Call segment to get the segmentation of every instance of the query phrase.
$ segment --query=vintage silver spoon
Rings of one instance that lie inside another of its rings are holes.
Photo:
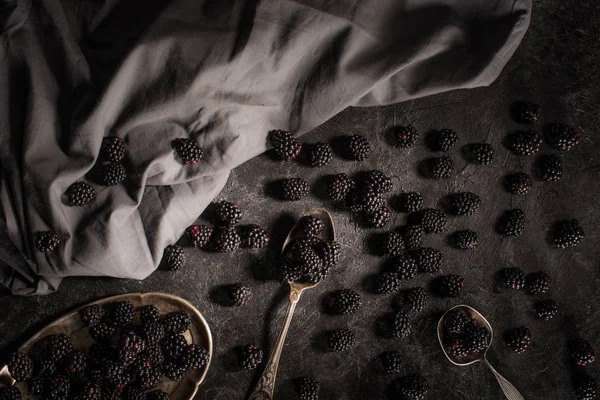
[[[274,399],[274,389],[278,366],[286,336],[291,323],[296,306],[303,292],[308,289],[316,287],[319,283],[311,284],[305,284],[293,282],[288,282],[290,286],[289,304],[284,323],[263,373],[260,378],[258,383],[248,400],[270,400]],[[335,229],[332,217],[327,210],[320,208],[315,208],[307,213],[302,217],[311,216],[318,218],[323,221],[325,226],[323,231],[318,237],[324,240],[335,240]],[[283,245],[282,254],[285,254],[289,246],[298,235],[298,224],[296,224],[289,233]]]
[[[446,356],[454,365],[461,366],[467,366],[479,362],[481,362],[489,368],[496,378],[506,398],[510,400],[525,400],[519,392],[512,384],[496,371],[486,358],[487,352],[491,345],[493,338],[493,331],[489,322],[477,311],[471,307],[464,305],[458,305],[447,311],[440,319],[437,330],[439,342]],[[459,309],[463,309],[471,315],[476,320],[477,324],[488,329],[491,335],[489,343],[485,351],[460,357],[450,355],[446,350],[444,343],[444,331],[443,327],[444,319],[450,311],[454,311]]]

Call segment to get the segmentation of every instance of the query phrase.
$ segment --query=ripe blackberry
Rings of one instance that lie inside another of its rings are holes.
[[[526,288],[529,294],[544,294],[548,292],[550,288],[551,281],[551,277],[547,273],[543,271],[540,271],[528,274],[526,278]]]
[[[404,311],[398,311],[387,314],[380,327],[380,332],[384,337],[391,338],[407,338],[411,331],[411,325],[409,315]]]
[[[100,322],[106,313],[102,305],[92,305],[87,307],[80,312],[80,318],[86,327],[93,326]]]
[[[401,210],[409,213],[418,211],[422,209],[424,205],[424,201],[423,197],[420,193],[416,192],[409,192],[401,195],[400,206]]]
[[[102,368],[103,379],[108,383],[116,385],[126,383],[124,374],[125,372],[124,366],[118,362],[110,360],[106,360],[104,364],[100,367]]]
[[[160,367],[152,367],[144,370],[142,375],[138,375],[140,389],[145,390],[152,389],[156,387],[161,383],[162,377],[162,371]],[[144,397],[145,400],[145,394]]]
[[[403,400],[421,400],[425,399],[429,387],[428,383],[426,379],[419,375],[414,374],[412,375],[408,375],[398,379],[394,383],[395,392],[398,397]]]
[[[151,305],[144,305],[146,306],[142,306],[139,310],[140,319],[143,325],[144,324],[149,324],[149,323],[158,321],[160,317],[160,312],[155,306]]]
[[[278,159],[286,161],[290,161],[296,158],[300,154],[302,147],[302,145],[290,132],[281,130],[275,130],[270,132],[269,133],[269,138],[274,151]]]
[[[471,230],[467,229],[468,230],[464,230],[456,231],[452,236],[452,242],[456,248],[460,249],[467,250],[475,248],[478,244],[478,237],[477,233]]]
[[[102,389],[99,383],[93,382],[88,382],[87,384],[81,385],[74,390],[75,393],[74,400],[100,400],[103,398],[102,393]]]
[[[239,364],[242,369],[247,370],[252,370],[256,369],[258,365],[262,363],[263,352],[257,345],[249,344],[239,349]]]
[[[525,273],[519,268],[515,267],[511,267],[502,269],[500,273],[501,283],[503,287],[513,289],[519,290],[525,287],[526,280]]]
[[[161,390],[155,390],[153,391],[148,393],[146,399],[147,400],[170,400],[170,396],[165,392]]]
[[[513,194],[526,194],[532,188],[533,182],[531,178],[525,173],[521,173],[510,174],[505,176],[504,181],[504,185],[507,191]]]
[[[163,364],[163,373],[169,380],[174,381],[181,381],[186,372],[186,369],[178,363],[173,361],[168,361]]]
[[[252,298],[252,294],[250,288],[241,284],[242,283],[237,283],[228,287],[227,291],[229,302],[232,306],[242,306],[246,305],[248,301]]]
[[[343,289],[331,293],[327,298],[327,304],[326,302],[328,313],[335,314],[345,315],[352,314],[358,310],[362,305],[362,299],[359,293],[351,289]]]
[[[440,297],[459,297],[461,294],[464,287],[464,279],[458,275],[445,275],[437,279],[435,287],[435,293]]]
[[[391,179],[385,175],[382,171],[378,170],[370,170],[365,174],[364,179],[364,186],[373,188],[377,192],[382,193],[388,193],[392,191],[393,185]]]
[[[513,109],[513,116],[517,122],[525,124],[534,124],[539,119],[540,115],[540,106],[534,103],[527,101],[519,101],[514,104]]]
[[[326,165],[331,161],[333,156],[333,152],[331,147],[328,143],[322,142],[318,142],[308,146],[306,157],[308,164],[312,167],[322,167]]]
[[[168,360],[173,361],[177,361],[184,350],[187,348],[188,344],[184,336],[179,334],[173,333],[167,335],[161,344],[164,357]]]
[[[459,192],[451,195],[449,200],[449,210],[452,214],[457,215],[472,215],[476,213],[480,207],[481,203],[481,198],[477,194],[470,192]]]
[[[429,209],[422,210],[420,214],[420,223],[426,233],[436,233],[443,232],[447,224],[447,217],[442,211],[438,209],[428,208]]]
[[[318,400],[320,387],[320,383],[313,378],[309,377],[303,377],[294,379],[294,388],[300,400]]]
[[[307,280],[312,281],[311,277],[315,277],[319,271],[323,270],[323,262],[314,249],[310,247],[297,247],[292,250],[291,256],[294,263],[299,266],[302,276],[301,280]]]
[[[127,365],[131,364],[146,347],[146,343],[144,339],[133,331],[127,331],[121,333],[117,344],[117,348],[119,356],[119,360],[122,364]]]
[[[35,239],[35,245],[38,251],[43,252],[49,252],[54,250],[59,244],[61,240],[57,234],[51,230],[39,232]]]
[[[462,357],[467,355],[471,352],[469,346],[469,345],[465,339],[462,335],[451,335],[444,338],[444,346],[447,353],[453,356],[458,357]]]
[[[345,137],[344,152],[347,158],[357,161],[362,161],[369,157],[371,149],[371,147],[367,139],[363,136],[356,134],[354,135]]]
[[[157,320],[148,322],[140,328],[140,333],[142,337],[146,342],[147,345],[158,344],[164,338],[166,333],[163,325]]]
[[[47,380],[48,376],[44,374],[39,374],[32,376],[28,383],[28,391],[33,395],[37,396],[41,395],[45,392],[47,384]],[[5,400],[5,399],[0,392],[0,399]]]
[[[8,369],[11,376],[16,382],[23,382],[29,379],[33,372],[33,362],[31,358],[26,354],[22,352],[18,351],[11,354],[11,357],[8,363]]]
[[[100,149],[100,160],[112,163],[117,163],[123,160],[125,156],[125,149],[122,138],[115,136],[109,136],[103,138]]]
[[[505,342],[509,349],[516,353],[523,353],[527,349],[530,344],[531,340],[531,333],[529,329],[523,326],[517,328],[511,329],[507,331],[503,335]]]
[[[299,200],[309,194],[310,188],[308,183],[304,179],[300,178],[291,178],[287,179],[280,180],[281,199],[287,201],[295,201]]]
[[[427,174],[430,178],[437,179],[443,179],[450,178],[454,169],[454,163],[451,158],[446,156],[429,159],[427,165]]]
[[[166,261],[167,267],[169,270],[174,271],[180,270],[183,266],[185,262],[185,255],[184,251],[182,247],[176,244],[170,245],[165,248],[164,256]]]
[[[17,387],[11,386],[3,386],[5,387],[0,387],[0,399],[3,400],[20,400],[23,398],[22,397],[21,393]]]
[[[215,203],[214,210],[217,221],[219,223],[227,225],[232,225],[236,224],[240,221],[242,217],[242,213],[237,204],[231,202],[225,201],[220,201]]]
[[[70,337],[64,334],[54,334],[46,337],[46,350],[50,356],[55,361],[62,359],[65,355],[73,351],[73,345],[72,341]]]
[[[148,343],[144,352],[139,356],[144,358],[150,361],[152,365],[159,366],[163,365],[165,362],[165,356],[159,342],[154,343]]]
[[[569,341],[569,346],[570,354],[572,358],[576,365],[581,366],[586,366],[596,361],[596,350],[589,342],[582,338],[577,338]]]
[[[410,225],[404,228],[403,235],[405,246],[409,250],[413,250],[417,249],[421,247],[423,241],[424,231],[423,227],[419,225]]]
[[[473,320],[470,314],[463,309],[459,308],[448,312],[444,318],[444,326],[447,332],[452,335],[456,335],[462,333],[465,328],[473,324]]]
[[[80,374],[84,372],[87,364],[87,358],[85,354],[79,351],[74,351],[69,354],[63,358],[62,363],[62,370],[67,376]]]
[[[311,237],[319,235],[323,231],[325,224],[321,219],[311,216],[304,216],[299,222],[299,229],[301,234],[305,237]]]
[[[419,272],[430,273],[436,272],[440,269],[443,257],[442,253],[438,250],[433,248],[426,247],[416,250],[413,254],[414,259]]]
[[[414,257],[410,255],[401,255],[393,257],[390,261],[390,270],[395,273],[397,273],[402,281],[413,279],[415,278],[418,271],[417,264]]]
[[[537,168],[538,170],[539,178],[545,181],[552,182],[560,180],[562,176],[563,172],[562,160],[558,155],[552,154],[543,154],[538,160]]]
[[[468,349],[469,353],[477,353],[484,352],[489,347],[491,340],[491,334],[489,330],[482,326],[478,326],[473,324],[468,327],[464,333],[464,339]]]
[[[119,397],[123,400],[146,400],[146,393],[142,390],[145,390],[140,386],[142,385],[129,385],[123,389],[122,394],[119,394]]]
[[[510,150],[515,154],[519,156],[527,156],[532,155],[538,152],[540,148],[542,141],[542,137],[537,131],[533,130],[529,130],[527,131],[522,131],[516,132],[512,134],[507,137],[507,144]]]
[[[213,228],[207,225],[192,225],[186,229],[186,233],[192,243],[193,247],[202,248],[207,245],[210,240],[213,230]]]
[[[411,147],[418,142],[420,135],[417,129],[410,125],[404,126],[397,126],[392,129],[394,142],[393,143],[395,147],[403,148],[407,148]]]
[[[41,354],[34,362],[34,370],[35,374],[48,376],[54,374],[57,367],[56,362],[47,351]]]
[[[127,174],[124,166],[120,164],[116,163],[114,164],[107,164],[100,167],[99,175],[101,183],[105,186],[113,186],[125,180]]]
[[[127,325],[131,323],[133,319],[135,313],[135,309],[132,303],[128,301],[121,301],[110,304],[111,314],[111,318],[113,322],[117,325],[122,327]]]
[[[497,224],[497,228],[498,232],[506,236],[519,236],[522,234],[525,227],[526,220],[524,211],[521,209],[512,209],[504,212],[500,217]]]
[[[245,248],[256,249],[261,249],[267,246],[269,239],[269,234],[263,229],[256,224],[244,226],[240,231],[241,242],[240,246]]]
[[[466,146],[466,152],[469,162],[476,164],[485,165],[489,165],[493,161],[494,155],[494,150],[493,146],[487,143],[472,143]]]
[[[71,381],[66,377],[57,375],[52,377],[48,381],[48,386],[46,396],[46,398],[53,399],[65,399],[67,398],[71,388]]]
[[[399,310],[405,310],[410,313],[414,314],[419,313],[424,310],[427,306],[429,301],[429,296],[426,290],[420,287],[416,287],[406,291],[400,296],[395,299],[395,308]]]
[[[451,150],[455,145],[458,140],[458,135],[454,130],[445,128],[447,129],[442,129],[438,132],[436,136],[432,147],[434,151],[438,151],[447,152]]]
[[[401,277],[398,273],[392,272],[383,272],[376,275],[372,278],[371,287],[372,291],[377,294],[388,294],[393,293],[399,290],[401,282]]]
[[[191,139],[185,138],[180,138],[173,140],[172,144],[175,150],[184,162],[185,164],[194,165],[202,158],[203,154],[202,148],[198,145],[196,141]]]
[[[375,228],[383,228],[390,221],[391,217],[391,213],[389,209],[385,206],[384,206],[379,209],[371,213],[365,213],[365,219],[367,224]]]
[[[554,247],[563,248],[575,246],[581,242],[586,235],[576,219],[569,220],[561,221],[554,225],[551,234],[551,241]]]
[[[355,185],[354,181],[347,175],[343,173],[340,173],[335,175],[330,176],[327,183],[327,193],[329,197],[333,201],[340,201],[345,200],[348,195],[350,191],[354,189]]]
[[[207,350],[203,347],[199,345],[194,344],[190,344],[183,352],[181,356],[182,363],[185,368],[190,369],[199,369],[205,366],[208,362],[209,358],[209,354]]]
[[[579,129],[560,123],[551,123],[546,129],[546,143],[551,147],[560,150],[570,150],[575,145],[579,143],[581,135]]]
[[[586,374],[580,374],[574,378],[574,390],[578,400],[593,400],[597,398],[597,384],[595,378]]]
[[[328,268],[332,267],[338,263],[341,255],[341,247],[339,243],[335,241],[320,241],[314,246],[314,250],[322,261],[324,267]]]
[[[279,262],[277,267],[277,271],[282,280],[288,282],[299,282],[302,278],[303,272],[294,260],[290,257],[283,257]]]
[[[211,239],[213,246],[214,250],[218,252],[232,252],[238,249],[241,243],[241,237],[234,226],[222,226],[215,229]]]
[[[553,300],[543,300],[535,303],[534,308],[536,315],[539,319],[547,321],[553,318],[557,314],[558,310],[558,304]]]
[[[387,256],[393,256],[401,254],[405,247],[404,240],[401,234],[392,230],[391,232],[388,232],[381,236],[381,240],[379,244],[380,251],[382,255]]]
[[[334,330],[330,330],[325,332],[326,341],[328,350],[334,352],[338,352],[347,351],[355,345],[356,341],[356,336],[351,330],[347,329],[336,329]]]
[[[399,373],[403,370],[402,354],[397,351],[385,351],[378,356],[379,366],[381,370],[384,374],[394,374]]]
[[[162,322],[164,326],[167,333],[172,334],[178,334],[183,333],[188,330],[191,325],[192,321],[189,315],[185,312],[170,312],[163,318]]]
[[[109,341],[114,335],[116,331],[116,328],[111,321],[102,321],[101,322],[89,328],[89,334],[95,341],[104,342]]]
[[[352,212],[364,211],[368,213],[372,213],[380,209],[384,206],[385,201],[381,193],[378,192],[372,188],[367,187],[362,189],[355,192],[357,195],[356,202],[353,202],[356,208],[351,208]]]
[[[96,193],[93,187],[86,183],[81,181],[72,184],[67,190],[66,195],[67,193],[68,203],[72,206],[83,206],[87,204],[95,198]]]

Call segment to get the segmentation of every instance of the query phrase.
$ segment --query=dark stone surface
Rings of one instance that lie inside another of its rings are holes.
[[[440,313],[455,304],[466,303],[480,310],[493,325],[495,337],[490,356],[496,368],[517,386],[528,400],[573,399],[565,340],[579,333],[600,347],[598,240],[600,214],[597,204],[600,166],[600,142],[596,136],[598,103],[588,99],[598,88],[584,89],[565,71],[579,60],[576,45],[560,59],[548,50],[554,40],[559,41],[567,23],[550,18],[562,10],[558,6],[536,7],[530,34],[498,81],[489,88],[458,91],[393,106],[347,110],[303,138],[307,142],[330,140],[341,134],[362,133],[369,136],[373,149],[372,157],[358,164],[336,157],[329,166],[315,170],[297,163],[277,163],[265,154],[235,169],[221,198],[237,202],[245,214],[242,223],[258,223],[274,232],[273,253],[295,218],[312,207],[325,205],[316,186],[323,175],[379,168],[394,178],[394,195],[416,189],[424,194],[427,206],[435,207],[448,192],[467,190],[480,194],[483,200],[479,213],[470,217],[451,217],[446,234],[427,235],[425,245],[444,250],[443,273],[458,273],[466,278],[466,289],[461,300],[434,300],[424,313],[413,321],[413,332],[407,340],[378,338],[375,333],[375,320],[391,308],[392,295],[372,295],[363,290],[363,278],[378,271],[384,260],[368,253],[367,238],[380,230],[367,230],[357,227],[348,214],[334,209],[334,217],[345,256],[326,282],[304,295],[297,310],[281,359],[276,397],[293,399],[291,378],[310,374],[322,382],[321,399],[378,399],[391,378],[375,374],[369,366],[373,357],[385,350],[397,349],[403,353],[406,373],[419,372],[431,381],[430,399],[504,399],[491,373],[480,364],[464,368],[453,367],[443,356],[434,333]],[[3,292],[0,298],[0,348],[3,356],[48,322],[72,308],[101,297],[129,292],[163,291],[182,296],[197,306],[209,321],[215,339],[215,353],[206,382],[202,387],[197,399],[245,399],[260,373],[236,371],[232,364],[231,349],[253,341],[269,352],[285,313],[287,287],[271,278],[272,257],[265,251],[239,251],[230,255],[213,254],[186,248],[188,260],[184,269],[174,273],[160,270],[142,282],[128,280],[83,278],[66,279],[58,292],[47,297],[19,298]],[[519,197],[504,192],[501,182],[504,174],[514,171],[531,172],[534,157],[516,158],[502,144],[505,135],[519,126],[508,116],[512,100],[530,99],[543,105],[543,124],[558,118],[582,126],[586,132],[580,145],[562,155],[565,168],[564,178],[555,184],[536,181],[531,194]],[[451,179],[443,181],[424,180],[417,172],[417,163],[433,155],[422,141],[409,151],[392,148],[385,141],[384,133],[391,125],[412,123],[424,135],[428,130],[450,127],[458,132],[461,140],[452,155],[457,170]],[[545,269],[554,278],[550,295],[539,297],[556,299],[561,310],[554,320],[542,323],[534,319],[532,306],[537,297],[495,290],[494,275],[501,267],[516,265],[529,272]],[[552,250],[546,241],[549,226],[562,218],[578,218],[588,236],[576,249]],[[313,195],[299,202],[285,203],[265,196],[265,187],[274,179],[301,176],[314,185]],[[321,311],[322,298],[332,290],[347,287],[361,292],[365,303],[360,312],[350,316],[330,316]],[[348,353],[326,354],[316,349],[314,341],[324,329],[348,327],[357,332],[357,345]],[[250,285],[255,297],[243,308],[225,308],[210,298],[219,285],[240,281]],[[518,207],[525,210],[528,221],[523,237],[503,238],[492,229],[497,217],[506,209]],[[533,333],[533,346],[523,355],[509,354],[499,335],[507,328],[526,325]],[[489,166],[468,165],[460,153],[460,146],[473,141],[487,141],[496,147],[496,160]],[[447,234],[466,227],[479,232],[481,245],[473,251],[454,250],[444,243]],[[414,281],[404,283],[402,287],[427,286],[432,276],[420,274]],[[389,228],[405,224],[405,214],[395,212]],[[591,30],[579,39],[597,42]],[[598,365],[591,365],[587,371],[598,377]],[[565,15],[571,18],[580,14],[571,9]],[[583,6],[580,17],[589,16]],[[582,29],[594,26],[589,20]]]

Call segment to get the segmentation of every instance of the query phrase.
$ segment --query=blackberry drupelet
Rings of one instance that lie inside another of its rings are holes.
[[[100,160],[112,163],[117,163],[123,160],[125,156],[125,149],[123,139],[119,137],[113,136],[109,136],[103,138],[100,149]]]
[[[365,213],[365,219],[367,224],[375,228],[382,228],[387,225],[391,218],[391,212],[386,206],[382,206],[381,208],[373,212],[369,213]]]
[[[410,334],[411,330],[411,322],[408,314],[404,311],[398,311],[387,314],[385,318],[384,326],[380,328],[380,332],[386,337],[405,338]]]
[[[534,124],[539,119],[540,115],[540,106],[534,103],[527,101],[519,101],[514,104],[514,109],[513,116],[517,122],[525,124]]]
[[[287,201],[295,201],[299,200],[309,194],[310,188],[308,183],[304,179],[300,178],[288,178],[280,181],[281,199]]]
[[[542,300],[534,303],[534,309],[537,317],[542,320],[547,321],[553,318],[558,312],[558,304],[553,300]]]
[[[356,341],[356,336],[351,330],[347,329],[336,329],[334,330],[330,330],[325,332],[325,337],[327,342],[327,346],[328,350],[334,352],[338,352],[347,351],[355,345]]]
[[[63,358],[62,363],[62,370],[67,376],[80,374],[84,372],[87,364],[87,359],[86,355],[82,352],[78,351],[74,351],[69,354]]]
[[[263,352],[257,345],[249,344],[239,349],[239,359],[240,367],[245,370],[252,370],[256,369],[258,365],[262,363]]]
[[[576,219],[561,221],[554,225],[552,230],[550,239],[553,245],[558,248],[566,248],[575,246],[581,242],[585,238],[585,234],[579,223]]]
[[[140,328],[140,334],[146,342],[147,346],[157,344],[165,337],[166,333],[164,326],[157,320],[148,322]]]
[[[335,175],[330,176],[327,183],[327,193],[329,197],[332,201],[341,201],[345,200],[348,195],[355,187],[355,183],[348,175],[343,173],[340,173]]]
[[[426,290],[420,287],[415,287],[404,292],[402,296],[397,298],[395,302],[395,309],[403,309],[409,312],[414,314],[419,313],[424,310],[427,306],[429,302],[429,296]],[[402,300],[402,304],[400,304],[400,300]]]
[[[561,158],[557,155],[553,154],[543,154],[538,160],[537,166],[539,178],[545,181],[554,182],[560,180],[562,176],[563,172],[563,167]]]
[[[399,255],[392,258],[389,262],[389,266],[391,271],[398,274],[401,281],[413,279],[416,277],[418,270],[417,264],[414,257],[408,254],[404,255]]]
[[[172,271],[176,271],[180,270],[183,266],[185,262],[186,257],[184,251],[182,247],[176,244],[167,246],[165,250],[164,255],[166,262],[167,268]]]
[[[423,227],[419,225],[410,225],[405,227],[403,232],[403,236],[405,247],[409,250],[413,250],[417,249],[421,247],[423,241],[424,231]]]
[[[402,355],[399,351],[385,351],[378,356],[379,366],[381,370],[384,374],[396,374],[401,372],[403,368]]]
[[[308,146],[307,151],[306,157],[308,164],[312,167],[322,167],[326,165],[331,161],[333,156],[333,152],[331,147],[328,143],[322,142],[318,142]]]
[[[123,327],[131,323],[133,319],[135,313],[135,309],[132,303],[128,301],[121,301],[110,304],[111,316],[112,321],[117,325]]]
[[[472,143],[466,146],[466,152],[469,162],[476,164],[485,165],[489,165],[493,161],[494,157],[494,150],[493,146],[487,143]]]
[[[435,290],[436,294],[441,297],[459,297],[461,294],[464,287],[464,279],[458,275],[454,275],[445,275],[441,277],[436,281],[437,283]]]
[[[160,312],[155,306],[151,305],[144,305],[146,306],[142,306],[139,310],[140,320],[143,324],[149,324],[149,323],[158,321],[160,317]]]
[[[224,226],[215,228],[215,229],[211,238],[213,249],[217,252],[232,252],[238,249],[241,243],[241,237],[234,226]]]
[[[173,140],[172,144],[175,150],[184,162],[186,164],[190,165],[194,165],[202,158],[203,154],[202,148],[198,145],[196,141],[191,139],[185,138],[180,138]]]
[[[393,272],[383,272],[372,277],[371,288],[374,293],[379,294],[388,294],[393,293],[399,290],[401,281],[401,277],[400,274]]]
[[[470,192],[459,192],[451,195],[449,199],[449,210],[452,214],[461,216],[466,215],[472,215],[476,213],[479,209],[481,204],[481,198],[477,194]]]
[[[500,217],[497,224],[497,228],[498,232],[506,236],[519,236],[522,234],[525,227],[526,220],[524,211],[521,209],[512,209],[504,212]]]
[[[466,229],[467,230],[462,230],[454,232],[452,236],[452,242],[456,248],[464,250],[474,249],[478,244],[478,234],[472,230]]]
[[[176,333],[172,333],[167,335],[161,343],[163,354],[165,358],[169,361],[177,361],[182,353],[187,348],[188,344],[184,336]]]
[[[83,206],[89,203],[95,198],[96,194],[94,188],[85,182],[80,181],[72,184],[68,189],[66,193],[67,194],[68,202],[71,206]]]
[[[104,308],[100,305],[92,305],[85,308],[80,312],[80,318],[84,324],[84,325],[89,327],[95,325],[100,322],[106,313]]]
[[[426,233],[439,233],[444,231],[446,227],[448,221],[446,216],[441,210],[432,208],[421,210],[420,215],[420,223]]]
[[[146,400],[169,400],[171,399],[169,395],[165,392],[161,390],[155,390],[153,391],[148,393],[147,396]]]
[[[240,230],[240,234],[241,240],[240,246],[244,248],[257,249],[261,249],[267,246],[269,242],[269,234],[263,229],[257,225],[253,224],[245,226]]]
[[[35,241],[35,245],[38,251],[43,252],[48,252],[52,251],[59,245],[61,241],[58,235],[52,230],[40,232],[36,235]]]
[[[228,225],[232,225],[236,224],[240,221],[242,217],[242,213],[237,204],[231,202],[225,201],[220,201],[215,203],[215,216],[218,222],[222,224]]]
[[[229,302],[232,306],[242,306],[246,305],[248,301],[252,298],[252,294],[250,288],[240,283],[236,283],[228,287],[227,291]]]
[[[581,136],[579,129],[573,127],[562,123],[553,123],[548,125],[545,131],[546,135],[545,134],[546,143],[551,147],[560,150],[570,150],[574,145],[578,144]]]
[[[417,129],[410,125],[404,126],[397,126],[392,129],[393,137],[393,143],[395,147],[403,148],[407,148],[411,147],[417,143],[420,137],[420,135]]]
[[[312,216],[304,216],[299,222],[298,226],[301,234],[305,237],[311,237],[319,235],[323,230],[325,226],[324,222],[320,219]]]
[[[500,274],[500,278],[502,286],[506,288],[514,289],[519,290],[524,288],[526,283],[526,279],[525,274],[520,268],[514,267],[509,267],[501,270]]]
[[[444,326],[447,332],[454,335],[462,333],[465,328],[473,324],[473,320],[470,314],[463,309],[458,309],[448,312],[444,318]]]
[[[192,225],[186,229],[186,234],[192,243],[193,247],[202,248],[208,244],[213,232],[213,228],[207,225]]]
[[[532,186],[533,182],[531,178],[525,173],[520,172],[511,174],[505,176],[504,181],[504,185],[507,191],[513,194],[524,194],[528,193]]]
[[[321,241],[313,246],[315,251],[319,257],[322,261],[324,267],[328,268],[332,267],[338,263],[341,256],[341,247],[339,243],[335,241],[329,240],[331,241]]]
[[[328,312],[332,314],[336,314],[345,315],[352,314],[362,307],[362,299],[359,293],[351,289],[342,289],[332,293],[328,296],[326,304]]]
[[[522,326],[517,328],[511,329],[505,332],[503,336],[506,344],[510,350],[516,353],[523,353],[529,347],[531,340],[531,331],[526,327]]]
[[[442,253],[438,250],[433,248],[428,247],[424,247],[414,251],[413,256],[415,260],[419,272],[430,273],[436,272],[440,269],[443,257]]]
[[[379,248],[382,255],[386,256],[393,256],[401,254],[405,247],[404,240],[401,234],[395,231],[391,231],[386,233],[381,236],[381,240],[379,244]]]
[[[109,341],[114,335],[116,331],[116,327],[114,326],[112,322],[105,320],[89,328],[89,334],[95,341],[104,342]]]
[[[380,193],[388,193],[392,191],[393,185],[391,179],[385,175],[382,171],[378,170],[370,170],[365,174],[364,179],[364,186],[373,188],[376,191]]]
[[[427,174],[430,178],[437,179],[443,179],[450,178],[454,169],[454,163],[451,158],[446,156],[429,159],[427,165]]]
[[[182,311],[172,312],[166,314],[162,321],[166,332],[170,334],[180,334],[186,332],[189,328],[192,322],[190,317],[187,313]]]
[[[539,151],[542,141],[542,137],[537,131],[533,130],[526,131],[522,131],[516,132],[512,134],[507,137],[507,143],[510,150],[515,154],[519,156],[527,156],[535,154]]]
[[[400,207],[402,211],[410,213],[415,212],[421,210],[424,206],[424,200],[422,195],[418,192],[409,192],[403,194],[400,199]]]
[[[54,334],[46,337],[46,350],[50,356],[54,361],[58,361],[73,350],[73,343],[70,337],[64,334]]]
[[[526,288],[529,294],[544,294],[548,292],[550,288],[551,281],[551,277],[547,273],[543,271],[540,271],[528,274],[526,278]]]
[[[586,366],[596,361],[596,349],[586,340],[579,337],[574,339],[569,342],[569,348],[570,354],[572,358],[576,365],[581,366]]]
[[[438,151],[447,152],[453,149],[458,140],[458,134],[454,130],[445,128],[440,130],[437,134],[434,141],[433,146],[433,150]]]
[[[0,400],[20,400],[23,398],[22,397],[21,393],[17,387],[11,386],[3,386],[5,387],[0,387]]]
[[[412,375],[408,375],[398,379],[394,383],[395,392],[397,396],[399,396],[400,400],[424,400],[427,393],[429,385],[426,379],[419,375],[414,374]]]
[[[595,378],[589,375],[585,374],[580,374],[574,378],[574,390],[578,400],[593,400],[597,398],[597,384]]]
[[[26,354],[20,351],[12,352],[10,359],[8,363],[8,370],[11,376],[15,381],[19,383],[28,380],[31,376],[33,372],[33,362],[31,358]]]
[[[269,132],[269,138],[272,145],[275,153],[278,159],[286,161],[290,161],[296,158],[300,154],[302,147],[302,145],[290,132],[281,130],[276,130]]]
[[[368,141],[365,137],[357,134],[345,137],[344,152],[347,158],[357,161],[362,161],[369,157],[371,149],[370,143]]]
[[[113,186],[118,184],[124,180],[127,176],[126,171],[124,166],[120,164],[107,164],[100,167],[99,174],[100,179],[101,183],[105,186]]]
[[[318,400],[319,397],[320,383],[311,377],[302,377],[294,379],[294,388],[300,400]]]

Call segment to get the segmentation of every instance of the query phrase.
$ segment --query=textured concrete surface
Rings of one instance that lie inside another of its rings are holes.
[[[265,196],[265,186],[275,179],[298,176],[305,178],[317,189],[322,175],[379,168],[394,178],[394,195],[416,189],[424,194],[427,206],[435,207],[446,193],[469,189],[484,198],[480,212],[471,217],[451,217],[447,233],[464,228],[477,230],[481,244],[475,251],[458,251],[445,245],[445,235],[427,235],[425,244],[442,250],[445,255],[443,273],[459,273],[466,278],[466,289],[461,300],[433,300],[425,312],[413,321],[413,332],[407,340],[377,338],[374,327],[376,318],[390,309],[391,295],[371,295],[362,289],[365,277],[378,271],[384,260],[370,254],[366,242],[377,231],[358,228],[346,212],[332,210],[345,255],[328,280],[302,297],[281,360],[276,395],[282,399],[293,399],[291,378],[310,374],[322,382],[321,399],[378,399],[392,377],[379,376],[369,367],[372,358],[384,350],[397,349],[405,355],[405,373],[420,372],[431,382],[430,399],[503,399],[492,374],[481,365],[460,368],[450,365],[439,348],[434,330],[441,312],[456,304],[466,303],[480,310],[494,326],[495,337],[490,356],[499,371],[515,384],[528,400],[573,399],[565,340],[579,333],[600,347],[600,296],[598,230],[600,215],[597,204],[600,166],[597,115],[577,106],[578,95],[589,108],[588,92],[562,84],[561,70],[546,61],[545,48],[563,32],[564,22],[552,24],[548,13],[561,11],[550,7],[534,14],[531,32],[499,80],[492,87],[450,93],[392,106],[347,110],[302,139],[306,142],[329,140],[340,134],[362,133],[369,136],[373,149],[372,157],[358,164],[336,157],[329,166],[315,170],[296,163],[276,163],[266,154],[235,169],[221,198],[237,202],[244,212],[244,223],[257,223],[271,229],[274,237],[270,251],[239,251],[230,255],[212,254],[188,248],[186,268],[176,273],[158,271],[143,282],[112,279],[73,278],[65,281],[58,293],[42,298],[17,298],[2,292],[0,299],[0,357],[5,355],[46,323],[74,307],[108,295],[141,291],[166,291],[186,298],[202,311],[212,327],[216,351],[209,373],[197,399],[244,399],[260,374],[235,370],[231,350],[236,346],[256,341],[269,353],[285,312],[287,287],[271,278],[271,252],[276,251],[293,220],[311,207],[327,205],[316,190],[306,199],[288,204]],[[531,171],[534,157],[516,158],[501,144],[505,135],[520,126],[509,119],[509,105],[515,99],[530,99],[543,105],[543,123],[559,118],[581,126],[586,132],[580,145],[563,155],[565,171],[562,181],[555,183],[536,182],[530,195],[515,198],[502,189],[501,177],[511,171]],[[467,165],[458,148],[452,153],[457,172],[449,181],[428,181],[419,176],[416,169],[418,162],[433,155],[422,142],[406,152],[387,146],[382,133],[394,124],[412,123],[422,132],[451,126],[461,135],[459,145],[484,140],[496,146],[496,159],[491,166]],[[554,279],[550,294],[539,298],[554,298],[560,305],[560,314],[550,322],[539,322],[533,318],[532,305],[537,298],[521,293],[502,292],[495,289],[494,274],[500,268],[514,264],[529,272],[545,269]],[[566,250],[551,249],[546,240],[548,229],[556,220],[578,217],[587,235],[579,247]],[[322,299],[330,290],[351,287],[363,294],[364,307],[353,316],[330,316],[321,312]],[[314,347],[314,340],[324,329],[348,327],[357,332],[357,345],[348,353],[325,354]],[[250,285],[255,297],[245,308],[228,308],[218,305],[210,296],[220,285],[242,281]],[[492,226],[503,210],[516,207],[524,208],[528,221],[523,237],[506,239],[495,233]],[[533,332],[533,345],[521,356],[509,353],[499,337],[505,329],[526,324]],[[427,286],[432,276],[420,274],[415,280],[404,283],[402,287]],[[395,212],[389,228],[405,224],[405,214]],[[562,72],[579,60],[567,56],[562,62]],[[592,365],[587,371],[599,378],[598,365]]]

